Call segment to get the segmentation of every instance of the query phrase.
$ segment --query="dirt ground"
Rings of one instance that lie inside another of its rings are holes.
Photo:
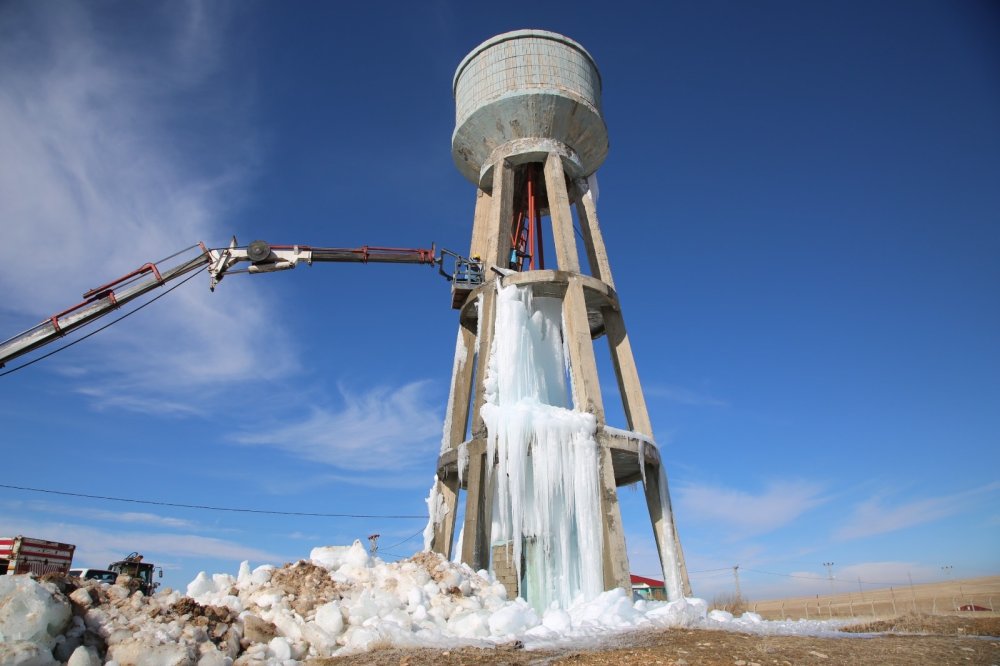
[[[877,665],[933,666],[955,664],[1000,665],[1000,617],[981,618],[954,616],[908,616],[846,628],[843,637],[823,638],[787,636],[764,636],[705,629],[677,629],[637,632],[617,636],[594,648],[545,651],[527,651],[513,645],[489,649],[468,648],[445,650],[415,649],[384,649],[353,656],[311,661],[310,666],[339,666],[358,665],[392,666],[505,664],[514,665],[578,665],[583,666],[619,664],[719,666]],[[891,632],[872,637],[864,632]]]

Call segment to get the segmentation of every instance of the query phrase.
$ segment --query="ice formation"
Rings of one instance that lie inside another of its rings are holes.
[[[821,634],[834,632],[844,621],[772,622],[748,612],[739,619],[720,611],[708,612],[704,601],[689,598],[673,602],[634,601],[623,589],[611,590],[565,608],[550,608],[539,614],[522,599],[508,599],[504,587],[488,575],[426,551],[392,564],[371,556],[357,540],[352,546],[313,548],[309,559],[281,567],[241,565],[237,575],[200,573],[185,592],[165,590],[148,597],[125,586],[70,579],[39,580],[29,575],[0,576],[0,663],[5,666],[96,665],[113,661],[120,666],[197,663],[201,666],[294,666],[314,657],[336,656],[385,646],[446,648],[462,645],[488,647],[520,639],[527,649],[598,643],[605,636],[637,628],[704,627],[772,634]]]
[[[450,510],[439,490],[439,478],[435,474],[433,483],[426,501],[428,508],[428,522],[423,532],[424,547],[425,552],[431,550],[434,534],[436,529],[444,520],[447,514]]]
[[[549,609],[553,603],[566,610],[579,600],[594,600],[603,590],[602,544],[596,419],[591,414],[573,410],[568,390],[566,353],[563,339],[562,302],[556,298],[533,296],[529,287],[498,287],[494,339],[485,382],[486,397],[481,413],[488,430],[487,458],[499,460],[490,478],[495,488],[494,519],[491,543],[511,545],[519,577],[523,579],[523,595],[539,613]]]

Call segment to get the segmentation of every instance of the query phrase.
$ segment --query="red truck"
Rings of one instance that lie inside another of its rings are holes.
[[[0,575],[31,573],[38,575],[51,572],[67,573],[71,566],[75,545],[37,539],[19,535],[14,537],[0,537]]]

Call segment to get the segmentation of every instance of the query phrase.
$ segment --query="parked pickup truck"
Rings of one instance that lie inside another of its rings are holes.
[[[0,537],[0,574],[15,574],[32,573],[39,575],[52,572],[67,573],[71,566],[75,545],[37,539],[19,535],[12,537]]]

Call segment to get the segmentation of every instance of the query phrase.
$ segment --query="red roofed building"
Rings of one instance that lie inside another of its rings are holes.
[[[663,581],[632,574],[630,575],[633,598],[635,600],[643,599],[652,600],[667,600],[665,585]]]

